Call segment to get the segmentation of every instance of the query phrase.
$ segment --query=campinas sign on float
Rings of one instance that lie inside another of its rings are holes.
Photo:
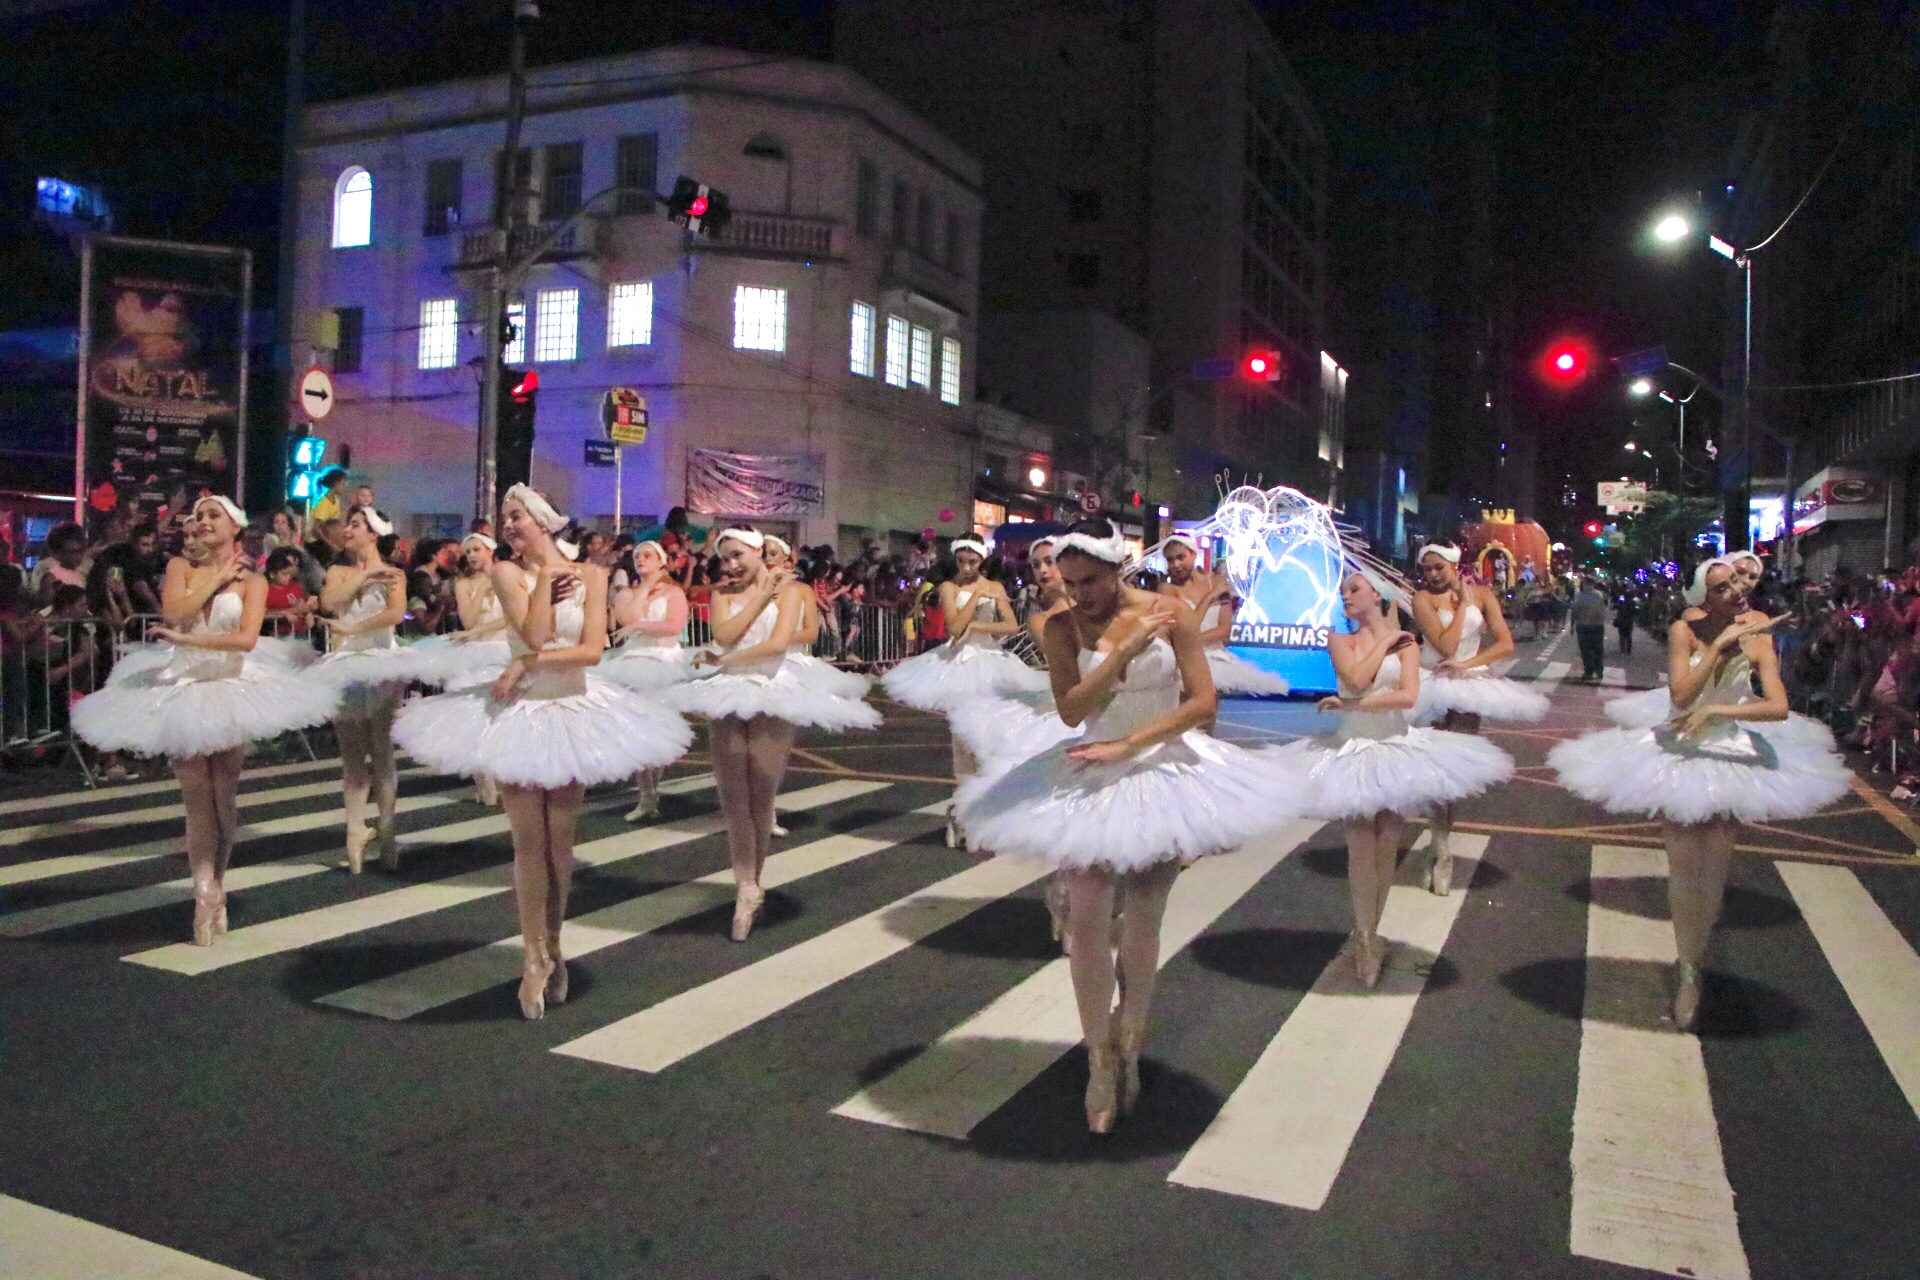
[[[1337,687],[1326,643],[1330,630],[1345,623],[1340,592],[1344,549],[1329,509],[1301,492],[1283,485],[1267,491],[1245,485],[1229,493],[1211,519],[1192,531],[1204,543],[1210,541],[1241,604],[1230,633],[1228,646],[1239,658],[1287,680],[1295,692],[1331,692]]]

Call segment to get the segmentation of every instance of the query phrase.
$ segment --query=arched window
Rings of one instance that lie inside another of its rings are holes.
[[[371,175],[363,168],[355,166],[343,171],[336,183],[333,209],[332,248],[357,247],[370,245],[373,186]]]

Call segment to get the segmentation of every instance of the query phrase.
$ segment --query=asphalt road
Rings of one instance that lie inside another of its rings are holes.
[[[1570,637],[1525,646],[1513,673],[1554,688],[1546,725],[1492,735],[1522,765],[1519,779],[1460,812],[1458,847],[1477,859],[1445,900],[1415,887],[1412,858],[1389,904],[1388,933],[1402,941],[1380,991],[1357,992],[1333,960],[1348,927],[1340,834],[1308,823],[1184,873],[1175,894],[1139,1113],[1102,1139],[1085,1133],[1071,996],[1032,871],[945,849],[937,816],[950,790],[943,723],[897,707],[877,734],[806,738],[789,777],[768,918],[744,946],[728,942],[724,847],[701,757],[682,762],[660,820],[630,828],[619,793],[593,798],[572,912],[573,997],[536,1024],[519,1019],[505,823],[450,779],[404,778],[407,865],[399,875],[340,873],[337,769],[294,762],[248,774],[227,939],[209,951],[190,948],[175,796],[166,785],[0,798],[0,1277],[42,1278],[801,1277],[1902,1277],[1920,1273],[1920,885],[1912,819],[1870,787],[1823,816],[1743,834],[1697,1037],[1661,1021],[1670,944],[1657,829],[1609,820],[1556,787],[1541,761],[1554,740],[1600,723],[1600,691],[1558,681],[1577,660]],[[1240,702],[1224,711],[1222,736],[1277,741],[1315,727],[1310,704]],[[1609,651],[1611,685],[1650,683],[1659,647],[1644,637],[1630,663]]]

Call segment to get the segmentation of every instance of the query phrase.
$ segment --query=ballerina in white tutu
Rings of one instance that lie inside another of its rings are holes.
[[[1408,725],[1408,715],[1418,701],[1422,675],[1415,638],[1399,629],[1393,605],[1406,603],[1406,590],[1374,571],[1354,568],[1347,573],[1341,587],[1344,615],[1356,628],[1351,634],[1332,633],[1328,642],[1340,692],[1319,702],[1320,711],[1341,713],[1341,725],[1332,734],[1266,750],[1275,760],[1308,775],[1319,788],[1315,816],[1345,822],[1350,896],[1354,923],[1351,952],[1357,976],[1368,989],[1376,985],[1388,950],[1377,928],[1394,875],[1406,817],[1432,806],[1448,806],[1510,777],[1514,766],[1508,755],[1478,736]]]
[[[1604,713],[1617,724],[1631,728],[1651,728],[1673,717],[1673,704],[1667,687],[1658,687],[1609,700],[1603,706]],[[1749,606],[1736,621],[1741,624],[1763,620],[1768,616],[1751,608],[1751,594],[1764,575],[1763,561],[1751,551],[1731,553],[1715,560],[1731,566],[1736,580],[1749,599]],[[1681,619],[1691,623],[1703,620],[1704,587],[1698,591],[1691,585],[1683,590],[1682,596],[1688,607],[1682,612]],[[1805,719],[1794,712],[1788,720]]]
[[[642,693],[652,693],[689,678],[691,672],[680,639],[686,627],[690,607],[683,589],[669,577],[664,547],[655,540],[639,542],[631,551],[637,578],[617,592],[612,610],[618,645],[602,660],[601,673],[605,679]],[[658,814],[660,768],[642,770],[633,777],[637,794],[636,805],[625,815],[628,822],[638,822]]]
[[[71,724],[82,739],[100,750],[167,756],[181,787],[186,829],[186,850],[194,886],[193,942],[204,947],[226,931],[224,878],[238,827],[237,789],[247,742],[325,723],[338,697],[331,689],[301,677],[296,667],[311,655],[294,644],[259,638],[266,607],[267,580],[246,568],[236,543],[247,517],[236,504],[220,496],[197,501],[188,518],[189,556],[170,559],[164,578],[162,612],[166,625],[150,632],[160,643],[137,647],[122,658],[103,687],[74,705]]]
[[[1135,1104],[1139,1090],[1138,1066],[1157,969],[1161,917],[1181,862],[1228,851],[1301,813],[1312,799],[1310,784],[1255,753],[1215,740],[1200,730],[1218,709],[1194,613],[1121,581],[1127,545],[1106,520],[1082,521],[1055,544],[1055,561],[1073,605],[1049,621],[1045,634],[1048,670],[1061,719],[1081,733],[1026,759],[995,753],[957,793],[956,815],[972,849],[1047,862],[1067,881],[1071,972],[1091,1069],[1085,1102],[1090,1130],[1104,1132]],[[1118,898],[1121,920],[1117,959],[1110,938]],[[1122,993],[1117,1017],[1113,1008],[1116,980]]]
[[[405,617],[407,598],[405,575],[384,558],[393,546],[393,525],[372,507],[356,507],[345,520],[342,557],[327,570],[320,598],[331,651],[308,671],[308,677],[326,684],[340,695],[333,722],[341,755],[346,826],[346,870],[355,875],[362,873],[366,845],[376,834],[366,823],[370,792],[378,809],[377,839],[383,868],[398,871],[399,857],[394,827],[397,805],[397,777],[391,726],[407,682],[423,668],[410,650],[399,645],[396,629]]]
[[[1045,691],[1047,677],[1001,647],[1002,639],[1020,629],[1003,586],[980,575],[990,551],[986,544],[972,538],[955,539],[949,547],[955,564],[955,574],[938,589],[949,638],[937,647],[895,666],[880,678],[888,697],[909,706],[946,715],[959,705],[981,697]],[[977,772],[977,759],[959,735],[951,735],[952,772],[957,783],[963,783]],[[947,834],[948,847],[957,846],[962,835],[950,813]]]
[[[1419,553],[1420,590],[1414,595],[1412,614],[1424,638],[1423,663],[1431,669],[1413,718],[1419,723],[1436,723],[1440,729],[1468,735],[1479,734],[1482,721],[1532,723],[1543,719],[1551,708],[1547,697],[1510,679],[1494,675],[1491,665],[1513,654],[1514,644],[1497,596],[1489,587],[1464,584],[1459,577],[1460,550],[1452,545],[1428,544]],[[1426,883],[1433,893],[1444,896],[1450,892],[1452,861],[1450,849],[1451,806],[1442,804],[1431,818]]]
[[[759,874],[769,853],[775,799],[798,728],[808,726],[832,730],[877,727],[881,717],[870,705],[809,683],[785,661],[805,608],[800,595],[811,593],[785,573],[769,569],[763,555],[765,536],[755,530],[736,528],[721,532],[716,543],[722,581],[711,598],[713,648],[695,656],[696,679],[666,689],[661,696],[678,710],[707,717],[713,771],[726,824],[737,897],[729,935],[744,942],[765,902]]]
[[[1162,595],[1171,596],[1198,613],[1201,636],[1218,694],[1230,696],[1237,694],[1284,695],[1290,688],[1284,679],[1263,670],[1228,652],[1227,645],[1237,607],[1230,583],[1217,571],[1204,575],[1197,572],[1199,544],[1190,534],[1174,533],[1161,547],[1168,569],[1168,579],[1160,590]]]
[[[568,978],[561,936],[573,871],[575,830],[585,786],[625,780],[641,769],[663,767],[685,753],[693,735],[683,720],[590,673],[605,649],[607,573],[601,566],[576,563],[554,536],[568,525],[543,495],[518,483],[503,498],[500,527],[519,563],[496,563],[491,576],[507,620],[513,659],[492,685],[448,692],[407,702],[396,719],[393,736],[416,760],[442,773],[493,777],[511,826],[514,846],[514,885],[525,961],[518,996],[523,1017],[537,1019],[568,996]]]
[[[1613,813],[1651,814],[1661,819],[1669,864],[1669,900],[1677,951],[1673,1016],[1678,1028],[1692,1028],[1702,995],[1701,967],[1712,928],[1719,914],[1738,824],[1804,817],[1834,802],[1850,790],[1851,776],[1823,725],[1790,714],[1769,631],[1781,618],[1748,619],[1745,583],[1722,558],[1698,566],[1690,598],[1700,600],[1701,619],[1675,621],[1669,632],[1670,689],[1676,717],[1654,728],[1608,728],[1559,744],[1548,758],[1567,789]],[[1763,694],[1752,693],[1756,674]]]

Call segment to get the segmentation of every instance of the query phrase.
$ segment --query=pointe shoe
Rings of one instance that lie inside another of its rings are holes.
[[[743,942],[748,938],[754,923],[764,906],[765,892],[758,886],[741,885],[738,890],[735,909],[731,923],[730,938],[736,942]]]
[[[1118,1103],[1117,1099],[1119,1058],[1111,1044],[1097,1046],[1088,1044],[1089,1079],[1084,1101],[1089,1132],[1096,1134],[1105,1134],[1110,1132],[1117,1115]]]
[[[545,1003],[556,1006],[564,1004],[567,999],[569,987],[569,975],[564,957],[555,952],[551,959],[553,968],[545,987]]]
[[[960,833],[953,814],[953,810],[950,805],[946,814],[945,837],[945,844],[948,849],[957,848],[960,842]]]
[[[632,823],[640,822],[656,816],[660,811],[660,803],[657,793],[641,797],[625,816],[625,821]]]
[[[390,820],[381,822],[376,838],[383,870],[389,873],[397,873],[401,867],[400,853],[392,823]]]
[[[490,776],[482,775],[475,778],[475,793],[477,802],[487,807],[497,807],[499,803],[498,788]]]
[[[518,998],[523,1017],[527,1020],[540,1020],[544,1016],[546,1000],[546,989],[554,967],[553,962],[549,960],[540,962],[529,961],[525,963]]]
[[[1123,1117],[1131,1115],[1135,1109],[1141,1092],[1139,1062],[1144,1036],[1143,1030],[1121,1030],[1116,1032],[1115,1051],[1118,1058],[1117,1099],[1118,1114]]]
[[[1453,855],[1445,850],[1436,851],[1430,850],[1429,854],[1426,880],[1428,890],[1438,896],[1445,897],[1450,895],[1453,872]]]
[[[1697,1019],[1702,999],[1703,975],[1699,967],[1679,960],[1675,968],[1676,987],[1673,1003],[1673,1017],[1677,1031],[1688,1032],[1693,1030]]]
[[[218,885],[196,888],[193,927],[193,944],[197,946],[211,946],[216,935],[224,931],[224,892]]]
[[[776,821],[770,826],[770,835],[774,837],[785,837],[791,833],[787,829]]]
[[[1369,990],[1375,988],[1379,982],[1387,951],[1385,941],[1376,935],[1366,935],[1356,931],[1352,936],[1353,960],[1356,977]]]
[[[350,827],[346,834],[346,853],[344,861],[338,865],[343,867],[353,875],[362,875],[364,864],[365,848],[372,838],[372,829],[363,827],[356,830]]]

